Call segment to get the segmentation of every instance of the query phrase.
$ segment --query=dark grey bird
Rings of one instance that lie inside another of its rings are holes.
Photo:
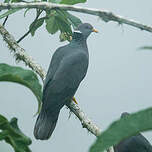
[[[143,135],[139,133],[139,134],[136,135],[128,138],[120,142],[118,145],[114,146],[114,152],[152,152],[152,146],[149,142]],[[121,117],[125,117],[130,114],[126,112],[124,113],[122,113]]]
[[[77,31],[73,32],[72,41],[68,44],[57,49],[53,55],[47,74],[44,84],[42,102],[42,108],[40,113],[37,119],[34,130],[34,135],[36,139],[45,140],[47,140],[52,134],[55,128],[61,108],[70,101],[71,101],[75,93],[78,88],[80,83],[86,75],[88,67],[89,57],[87,45],[86,41],[89,35],[93,32],[97,32],[90,24],[86,23],[79,25]]]

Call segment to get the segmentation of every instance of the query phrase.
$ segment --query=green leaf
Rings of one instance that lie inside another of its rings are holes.
[[[22,9],[12,9],[10,10],[9,10],[1,15],[0,14],[0,19],[1,19],[8,16],[9,15],[10,15]]]
[[[66,16],[70,22],[74,29],[77,29],[80,24],[82,24],[82,21],[77,17],[66,11],[63,11],[63,14],[64,12]]]
[[[31,31],[30,31],[32,36],[34,36],[35,33],[37,29],[41,26],[42,26],[42,25],[44,22],[44,17],[39,19],[38,19],[31,24],[29,28]]]
[[[85,0],[61,0],[61,2],[59,3],[64,4],[70,4],[71,5],[79,3],[85,3],[87,1]]]
[[[0,131],[1,129],[0,136],[0,140],[4,140],[13,147],[15,152],[31,152],[31,151],[28,146],[32,143],[31,139],[25,135],[24,134],[19,128],[17,124],[17,118],[12,118],[10,122],[4,117],[5,116],[0,115]]]
[[[110,146],[118,144],[121,141],[131,136],[136,135],[140,132],[145,131],[151,130],[152,128],[152,108],[147,108],[149,109],[142,110],[138,112],[131,114],[112,123],[107,130],[104,131],[97,139],[95,143],[91,146],[90,151],[91,152],[102,152],[110,147]]]
[[[140,47],[139,49],[150,50],[152,50],[152,46],[142,46],[144,47]]]
[[[7,3],[11,0],[5,0],[4,3]]]
[[[27,87],[33,92],[36,97],[38,101],[38,112],[40,111],[41,105],[42,93],[41,88],[42,88],[40,83],[39,82],[39,81],[36,74],[32,71],[30,70],[26,70],[20,67],[12,66],[5,64],[0,64],[0,81],[4,81],[15,82],[23,85]]]
[[[54,34],[59,30],[59,29],[56,18],[56,14],[53,15],[49,17],[50,18],[45,19],[46,23],[46,28],[49,33]]]

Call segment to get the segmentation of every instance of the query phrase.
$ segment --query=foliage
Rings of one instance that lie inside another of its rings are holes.
[[[24,134],[19,128],[17,122],[17,118],[12,118],[9,122],[4,116],[0,115],[0,131],[1,129],[0,136],[0,141],[4,140],[13,147],[15,152],[31,152],[31,151],[28,146],[32,143],[31,139]]]
[[[113,145],[115,145],[119,143],[120,141],[125,139],[129,137],[137,134],[142,131],[146,131],[152,129],[152,108],[147,108],[149,109],[142,110],[138,112],[134,113],[112,123],[107,130],[104,131],[97,139],[95,143],[91,146],[90,151],[91,152],[102,152],[106,149]]]
[[[150,50],[152,50],[152,46],[142,46],[144,47],[140,47],[139,49]]]
[[[41,13],[37,13],[41,10],[37,9],[36,12],[36,19],[30,24],[29,29],[30,32],[32,36],[34,36],[37,29],[43,25],[45,19],[46,26],[46,30],[51,34],[55,34],[58,31],[60,31],[60,37],[59,35],[60,41],[69,40],[70,42],[70,37],[72,34],[72,26],[75,30],[78,26],[78,25],[82,23],[80,19],[70,13],[66,11],[57,9],[58,10],[45,11],[45,16],[39,18],[39,17],[42,12]],[[86,0],[49,0],[49,2],[63,4],[67,4],[74,5],[72,4],[82,3],[86,2]],[[10,15],[22,9],[11,9],[2,14],[0,14],[0,19],[1,19]],[[5,0],[5,2],[20,2],[23,0]],[[24,15],[25,16],[28,11],[32,9],[30,9],[29,8],[25,10]],[[40,0],[43,1],[48,1],[46,0]]]
[[[0,81],[5,81],[14,82],[18,83],[27,87],[33,92],[36,97],[38,101],[38,105],[39,105],[38,111],[40,110],[42,94],[41,89],[42,88],[40,83],[39,82],[39,81],[36,74],[32,71],[30,70],[26,70],[20,67],[11,66],[6,64],[0,64]]]

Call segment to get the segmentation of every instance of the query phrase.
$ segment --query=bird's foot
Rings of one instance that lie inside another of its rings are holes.
[[[72,99],[76,105],[77,103],[78,105],[78,103],[75,98],[74,96]]]

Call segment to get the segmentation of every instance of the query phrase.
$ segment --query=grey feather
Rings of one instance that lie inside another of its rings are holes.
[[[34,130],[34,136],[38,139],[45,140],[49,138],[52,134],[55,128],[61,108],[71,100],[80,84],[87,72],[89,59],[88,50],[86,42],[87,37],[89,36],[92,31],[92,27],[90,24],[90,29],[88,29],[88,24],[83,24],[85,25],[80,26],[81,33],[74,33],[73,35],[73,39],[69,44],[64,46],[57,49],[52,58],[47,74],[45,81],[43,90],[42,107],[40,115],[38,116]],[[85,31],[85,34],[83,34],[83,31]],[[87,26],[87,31],[86,29]]]

